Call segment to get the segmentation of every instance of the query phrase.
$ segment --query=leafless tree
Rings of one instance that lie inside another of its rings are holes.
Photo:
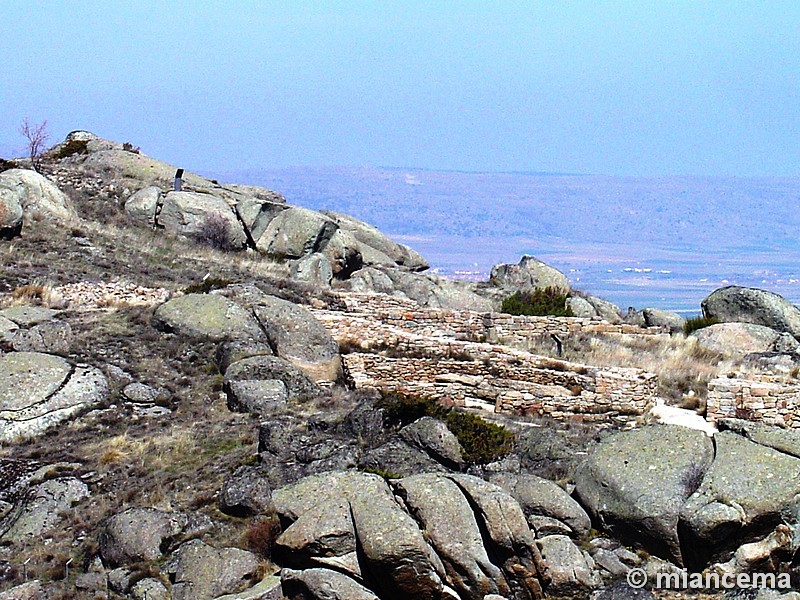
[[[41,171],[42,156],[46,148],[46,143],[50,136],[46,120],[39,124],[31,124],[26,117],[19,129],[20,134],[27,139],[27,148],[32,166],[37,172]]]

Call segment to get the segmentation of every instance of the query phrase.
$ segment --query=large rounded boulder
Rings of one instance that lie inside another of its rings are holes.
[[[571,287],[569,281],[563,273],[532,256],[524,255],[518,264],[498,264],[493,267],[490,276],[490,283],[495,286],[523,291],[539,288],[553,287],[568,291]]]
[[[18,197],[10,189],[0,188],[0,239],[10,239],[20,234],[23,222],[23,209]]]
[[[153,227],[157,224],[157,213],[160,208],[162,193],[161,189],[156,186],[149,186],[136,192],[126,201],[124,206],[125,212],[133,221]]]
[[[338,229],[338,225],[331,219],[320,213],[309,209],[297,207],[292,207],[278,213],[269,223],[262,234],[256,241],[256,246],[258,250],[267,254],[289,258],[300,258],[311,253],[321,251],[327,244],[333,235]]]
[[[378,596],[390,600],[417,598],[421,600],[441,599],[443,586],[440,576],[443,566],[426,541],[415,520],[402,510],[385,481],[381,477],[362,473],[326,473],[304,479],[295,484],[276,491],[273,495],[274,504],[282,522],[289,524],[277,541],[276,551],[286,557],[291,566],[301,567],[334,565],[340,571],[361,579],[368,572]],[[368,568],[362,574],[362,565]]]
[[[158,226],[169,232],[191,237],[201,238],[215,235],[219,242],[232,249],[242,249],[247,242],[244,230],[231,207],[225,199],[211,194],[173,191],[166,195],[157,219]]]
[[[645,308],[642,312],[646,327],[661,327],[667,329],[672,333],[676,333],[682,331],[686,320],[678,314],[673,312],[655,308]]]
[[[336,222],[339,227],[351,233],[361,245],[359,249],[364,257],[364,265],[386,264],[402,266],[413,271],[423,271],[430,267],[423,257],[407,246],[394,242],[379,230],[373,226],[348,215],[329,211],[323,211],[324,214]]]
[[[576,495],[598,524],[621,540],[643,545],[655,554],[682,564],[683,560],[678,532],[678,521],[685,502],[699,486],[714,457],[714,444],[704,433],[684,427],[671,425],[659,425],[619,433],[602,442],[576,472]]]
[[[774,330],[764,326],[747,323],[717,323],[695,331],[690,335],[697,339],[698,345],[720,354],[740,358],[752,353],[764,353],[773,351],[781,335]]]
[[[287,360],[305,372],[317,382],[336,382],[342,377],[342,363],[338,345],[329,332],[305,307],[266,294],[254,308],[255,316],[266,335],[270,345],[278,356]]]
[[[800,339],[800,309],[776,293],[760,289],[736,286],[728,286],[715,291],[703,300],[701,304],[704,316],[723,322],[735,322],[750,323],[767,327],[779,332],[787,332],[796,338]]]
[[[24,213],[26,219],[36,216],[53,217],[66,220],[74,218],[76,214],[68,197],[57,186],[44,176],[32,170],[20,169],[11,169],[0,173],[0,188],[8,191],[16,197]]]
[[[800,505],[800,459],[776,449],[751,440],[733,431],[722,431],[715,436],[716,458],[697,492],[691,496],[681,512],[680,529],[687,565],[691,568],[700,568],[722,553],[731,552],[744,542],[764,537],[783,521],[795,519]],[[762,433],[760,441],[780,447],[780,430],[774,429],[771,435]],[[796,448],[797,435],[786,431],[785,440]],[[749,428],[743,427],[739,432],[749,434]]]
[[[153,326],[163,331],[176,333],[212,341],[258,339],[263,337],[263,333],[252,314],[231,300],[219,294],[187,294],[168,301],[157,308],[153,317]]]

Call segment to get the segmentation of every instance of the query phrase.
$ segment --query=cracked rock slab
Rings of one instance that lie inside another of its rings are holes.
[[[31,352],[11,352],[0,357],[0,442],[9,442],[38,435],[47,429],[72,417],[78,413],[102,402],[107,396],[109,390],[107,380],[99,369],[87,365],[73,366],[62,358],[46,354]]]
[[[307,560],[313,557],[317,563],[328,554],[338,553],[343,562],[335,566],[357,576],[361,572],[354,566],[347,568],[350,553],[358,549],[368,572],[380,597],[386,600],[404,600],[411,597],[420,600],[439,600],[442,596],[442,582],[439,576],[444,567],[425,540],[415,521],[400,507],[385,481],[376,475],[353,472],[330,472],[306,478],[273,494],[276,510],[283,521],[293,522],[281,537],[281,543],[292,540],[295,548],[306,548]],[[338,505],[338,517],[332,520],[328,506]],[[329,515],[324,527],[317,523],[327,510]]]
[[[67,322],[53,320],[40,323],[27,330],[23,329],[16,332],[11,341],[13,349],[20,352],[38,352],[58,354],[65,354],[69,351],[73,337],[71,327]]]
[[[89,490],[86,484],[75,478],[68,478],[47,481],[34,488],[31,493],[31,497],[24,510],[2,537],[3,541],[19,543],[38,541],[43,534],[53,529],[58,523],[62,515],[76,503],[89,496]]]
[[[594,572],[586,557],[568,536],[552,535],[541,538],[538,542],[549,582],[548,593],[553,594],[571,594],[586,593],[586,590],[598,587],[600,583],[599,577]]]
[[[225,593],[243,591],[249,587],[252,578],[261,562],[256,554],[237,548],[215,548],[199,540],[192,540],[183,544],[173,554],[164,569],[173,576],[172,600],[210,600]]]
[[[653,553],[681,564],[683,559],[678,531],[678,520],[686,500],[698,488],[714,457],[714,449],[711,441],[704,432],[675,425],[656,425],[613,435],[602,442],[582,464],[576,474],[576,494],[581,503],[604,529],[620,539],[642,544]]]
[[[681,513],[680,531],[689,566],[703,565],[713,556],[721,552],[734,550],[742,540],[765,536],[785,518],[796,518],[791,513],[797,514],[800,489],[800,460],[771,448],[758,444],[730,431],[723,431],[715,436],[716,458],[701,487],[688,500]]]
[[[284,569],[281,574],[283,590],[290,598],[303,597],[309,597],[321,600],[379,600],[378,596],[346,575],[327,569],[314,568],[301,571],[296,571],[289,569]]]
[[[511,590],[501,569],[490,560],[483,542],[481,531],[470,503],[456,483],[448,478],[433,474],[425,474],[404,478],[396,483],[397,490],[414,516],[422,525],[431,543],[444,564],[448,580],[461,597],[467,600],[482,600],[486,594],[510,595]]]
[[[20,327],[28,328],[54,319],[57,314],[55,310],[37,306],[18,305],[7,308],[0,311],[0,316],[13,322]]]

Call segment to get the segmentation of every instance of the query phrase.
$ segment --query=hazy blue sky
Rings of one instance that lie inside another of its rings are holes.
[[[616,174],[800,175],[800,1],[764,2],[589,2],[415,1],[267,2],[29,1],[0,0],[0,47],[3,75],[0,90],[0,157],[23,148],[17,129],[23,118],[49,121],[54,141],[74,129],[88,129],[103,136],[140,145],[145,153],[197,171],[303,165],[344,165],[422,167],[431,169],[549,171]]]

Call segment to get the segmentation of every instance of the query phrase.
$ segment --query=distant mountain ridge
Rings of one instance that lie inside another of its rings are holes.
[[[800,178],[672,177],[640,177],[507,173],[475,173],[413,169],[355,167],[300,167],[287,169],[242,171],[211,176],[261,185],[281,192],[293,203],[316,209],[328,209],[349,213],[414,246],[446,274],[465,273],[484,276],[493,263],[515,261],[522,252],[532,253],[566,272],[575,285],[603,295],[622,305],[656,304],[684,311],[698,310],[700,300],[710,291],[729,282],[771,289],[796,301],[800,296],[800,250],[796,241],[800,227]]]

